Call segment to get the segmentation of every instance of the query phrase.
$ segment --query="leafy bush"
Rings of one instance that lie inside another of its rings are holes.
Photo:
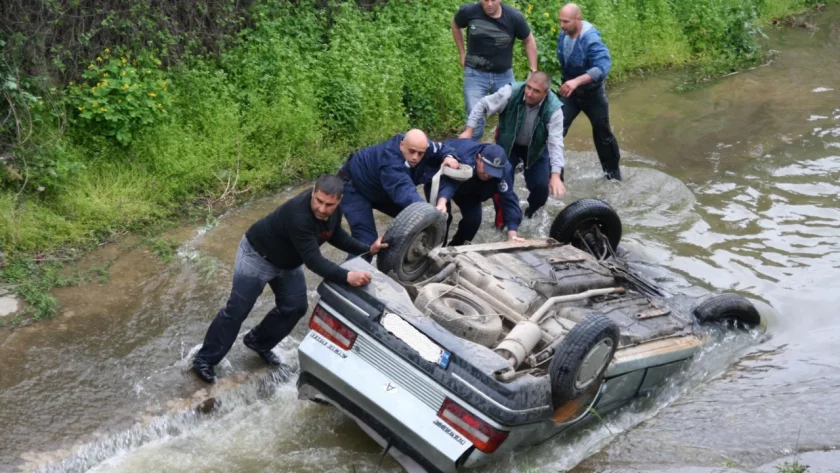
[[[88,67],[82,75],[86,82],[76,85],[70,84],[68,103],[74,111],[78,121],[90,134],[114,137],[120,144],[128,144],[139,130],[154,124],[165,117],[171,105],[168,84],[159,59],[150,54],[143,54],[133,57],[131,53],[127,52],[119,57],[110,55],[110,49],[106,49]]]

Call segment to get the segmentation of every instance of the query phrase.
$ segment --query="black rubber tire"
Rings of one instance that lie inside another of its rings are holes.
[[[443,214],[435,209],[432,205],[424,202],[417,202],[407,207],[397,215],[390,225],[382,240],[390,246],[379,252],[377,259],[377,268],[387,275],[391,270],[400,282],[411,282],[420,279],[428,269],[431,262],[425,255],[430,250],[443,244],[446,231],[446,220]],[[415,243],[423,246],[412,249]]]
[[[576,231],[582,226],[597,225],[599,229],[607,238],[613,250],[617,249],[622,233],[622,224],[618,215],[606,202],[596,199],[582,199],[572,203],[562,210],[555,218],[550,229],[549,236],[561,243],[570,244],[586,252],[586,245],[576,237]]]
[[[416,307],[423,313],[456,336],[490,348],[495,347],[502,330],[502,322],[501,317],[496,310],[486,304],[478,297],[462,289],[445,284],[432,283],[423,287],[414,302]]]
[[[558,345],[549,366],[549,373],[552,389],[552,398],[554,409],[558,408],[566,402],[577,398],[584,394],[603,381],[603,375],[613,357],[618,346],[620,331],[618,326],[607,316],[600,314],[594,314],[588,316],[572,328],[566,336]],[[608,353],[596,360],[598,364],[594,371],[595,375],[590,377],[588,382],[580,384],[578,379],[584,364],[584,358],[596,347],[608,349]]]
[[[736,294],[728,293],[710,297],[706,299],[692,310],[699,324],[728,323],[739,322],[745,326],[751,328],[760,325],[761,321],[760,315],[754,305],[745,298]]]

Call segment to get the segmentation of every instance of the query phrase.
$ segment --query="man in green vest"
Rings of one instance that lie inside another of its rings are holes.
[[[551,78],[546,72],[538,71],[529,76],[526,82],[508,84],[493,94],[481,99],[471,111],[465,130],[459,138],[472,138],[474,129],[483,117],[500,114],[496,142],[503,147],[511,164],[515,169],[521,163],[524,168],[524,176],[529,194],[527,201],[529,205],[524,214],[529,218],[547,202],[549,194],[559,199],[567,193],[563,181],[564,159],[562,103],[554,92],[550,91]],[[500,221],[499,208],[497,204],[497,228]]]

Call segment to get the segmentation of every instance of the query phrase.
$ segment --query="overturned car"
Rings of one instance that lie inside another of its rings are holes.
[[[390,247],[377,257],[378,270],[359,257],[343,263],[345,268],[370,271],[374,276],[371,285],[361,289],[323,281],[317,289],[320,297],[309,322],[310,330],[300,346],[299,398],[328,402],[348,414],[409,471],[451,472],[483,464],[520,447],[540,443],[578,424],[595,412],[603,414],[660,385],[707,341],[708,331],[698,328],[705,323],[722,323],[734,328],[759,326],[760,316],[750,301],[730,293],[699,300],[669,294],[630,269],[616,253],[621,235],[621,222],[614,210],[601,200],[583,199],[569,205],[555,218],[548,239],[441,247],[447,225],[442,215],[426,203],[413,204],[397,216],[385,235]]]

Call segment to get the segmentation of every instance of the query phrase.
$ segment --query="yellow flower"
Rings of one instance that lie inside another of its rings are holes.
[[[99,55],[96,59],[96,61],[101,63],[103,61],[102,57],[99,57]]]
[[[156,106],[160,109],[164,108],[163,107],[161,103],[156,103]]]
[[[127,90],[130,86],[130,84],[126,83],[127,84],[122,84],[124,85],[120,88],[123,90]]]
[[[121,103],[123,101],[120,99],[118,99],[118,103]]]
[[[109,78],[109,72],[108,74],[107,72],[103,74],[103,77],[107,78],[108,76]]]
[[[154,97],[153,98],[157,96],[157,94],[153,92],[150,92],[146,94],[150,97]]]
[[[548,12],[546,12],[545,14],[544,12],[544,17],[549,18],[550,16]]]
[[[533,4],[529,4],[527,8],[527,11],[530,13],[533,9]]]
[[[74,81],[70,81],[69,84],[70,86],[74,86],[75,84],[75,82]]]
[[[105,112],[107,112],[107,109],[105,107],[101,107],[103,108],[100,108],[100,111],[104,113]]]
[[[111,49],[107,48],[103,51],[107,54],[110,54],[110,50]]]
[[[89,70],[93,70],[95,66],[94,65],[92,62],[88,67]]]
[[[122,70],[120,74],[120,75],[124,77],[126,75],[126,71],[124,70]]]
[[[80,111],[82,111],[86,108],[83,106],[79,106],[78,109]]]
[[[97,108],[99,107],[98,103],[94,103],[93,106],[93,108]]]

